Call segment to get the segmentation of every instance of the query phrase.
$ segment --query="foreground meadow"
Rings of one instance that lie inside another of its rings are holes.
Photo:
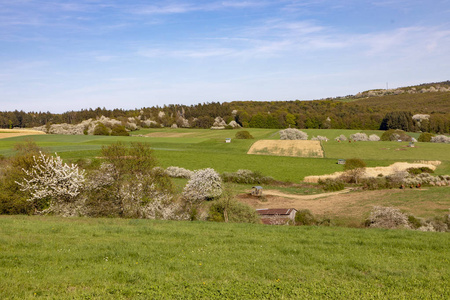
[[[200,222],[183,222],[118,219],[73,218],[12,216],[0,216],[0,295],[2,299],[29,299],[33,298],[56,299],[172,299],[176,298],[191,299],[321,299],[325,298],[364,299],[449,299],[448,283],[450,279],[450,234],[395,230],[368,230],[325,227],[296,227]]]

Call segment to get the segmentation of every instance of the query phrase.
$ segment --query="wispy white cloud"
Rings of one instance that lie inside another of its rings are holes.
[[[132,12],[138,14],[156,15],[159,14],[179,14],[197,11],[216,11],[229,8],[239,9],[255,7],[261,7],[271,4],[267,1],[213,1],[201,3],[194,1],[180,1],[166,4],[154,5],[147,5],[137,6],[130,10]]]

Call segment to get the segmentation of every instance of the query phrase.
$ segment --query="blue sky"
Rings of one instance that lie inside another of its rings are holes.
[[[293,0],[203,1],[180,0],[168,1],[43,0],[0,0],[0,111],[12,110],[60,112],[98,107],[130,109],[168,104],[194,104],[203,102],[245,100],[306,100],[347,95],[374,88],[396,87],[450,79],[450,0],[417,1],[413,0],[335,0],[297,1]]]

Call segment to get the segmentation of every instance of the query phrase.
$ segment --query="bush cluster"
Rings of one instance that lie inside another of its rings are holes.
[[[167,174],[171,177],[176,178],[183,178],[190,179],[194,173],[194,171],[193,171],[179,167],[173,166],[171,166],[166,169]]]
[[[327,142],[329,140],[326,136],[322,136],[318,135],[319,136],[315,137],[314,136],[310,139],[312,140],[323,141]]]
[[[344,166],[344,170],[351,170],[360,168],[364,168],[366,167],[366,163],[361,159],[357,158],[350,158],[352,159],[347,159]]]
[[[433,173],[435,172],[431,169],[427,167],[419,167],[417,168],[409,168],[406,170],[409,174],[414,175],[416,175],[424,173]]]
[[[425,132],[423,134],[422,132],[418,139],[418,142],[431,142],[431,140],[435,135],[431,133]]]
[[[191,177],[183,191],[183,198],[188,201],[192,203],[205,200],[212,200],[218,197],[222,194],[222,180],[219,174],[215,170],[210,168],[205,169],[197,170]]]
[[[306,140],[309,138],[308,137],[307,133],[304,132],[294,128],[286,128],[288,129],[281,130],[280,133],[280,139],[283,140]]]
[[[298,210],[295,216],[295,225],[300,225],[298,226],[305,225],[316,225],[318,222],[311,212],[307,209]]]
[[[349,138],[350,140],[357,141],[368,141],[369,139],[367,135],[368,134],[362,133],[354,133],[356,134],[351,134]]]
[[[382,134],[381,139],[383,141],[412,141],[412,140],[411,136],[407,135],[404,131],[400,130],[389,129]]]
[[[237,139],[253,139],[253,137],[249,132],[244,130],[245,131],[240,131],[236,132],[235,137]]]
[[[338,180],[329,179],[329,178],[323,181],[319,179],[319,183],[325,191],[331,192],[343,190],[345,187],[345,183],[338,179]]]
[[[229,200],[220,199],[213,202],[209,210],[208,220],[218,222],[244,223],[259,223],[260,221],[259,217],[255,210],[251,207],[245,204],[234,199]]]
[[[446,144],[450,143],[450,137],[448,136],[442,135],[438,135],[431,138],[431,140],[432,143],[448,143]]]
[[[378,228],[395,229],[410,229],[411,227],[408,221],[408,216],[402,212],[398,209],[390,207],[381,207],[377,206],[373,208],[373,209],[366,223],[368,227]]]
[[[377,206],[374,207],[365,223],[366,227],[390,229],[410,229],[422,231],[435,231],[446,232],[450,230],[450,214],[426,220],[402,212],[398,209],[390,207],[381,207]]]
[[[339,136],[335,138],[335,141],[347,141],[347,137],[344,135],[343,134],[339,135]]]
[[[236,172],[225,172],[222,174],[222,178],[224,182],[230,182],[242,184],[267,184],[272,182],[275,180],[271,177],[262,175],[261,173],[257,171],[253,171],[245,169],[241,169]]]

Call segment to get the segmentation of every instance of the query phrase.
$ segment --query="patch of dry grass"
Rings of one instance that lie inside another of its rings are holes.
[[[35,130],[27,129],[0,129],[0,139],[7,138],[15,137],[20,136],[34,135],[38,135],[47,134],[44,132]]]
[[[325,157],[321,146],[320,141],[300,140],[259,140],[252,145],[247,154],[269,155],[280,156],[303,157]]]

